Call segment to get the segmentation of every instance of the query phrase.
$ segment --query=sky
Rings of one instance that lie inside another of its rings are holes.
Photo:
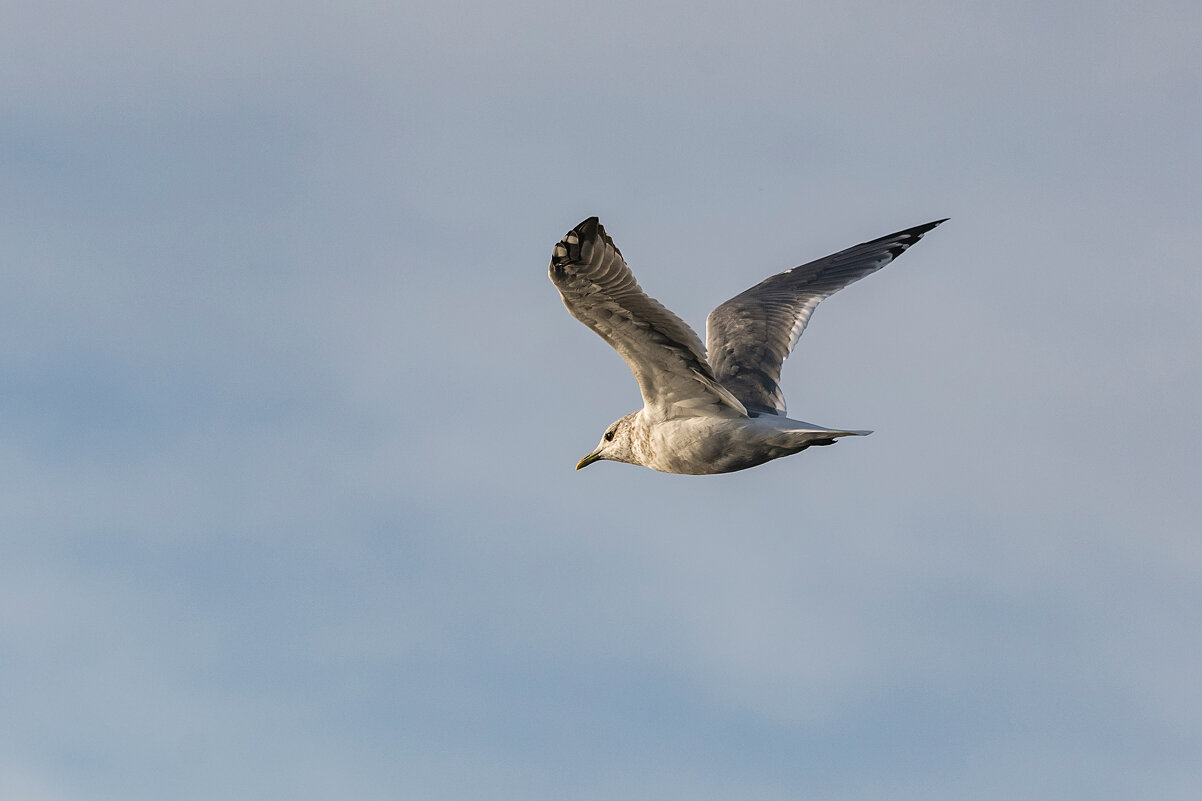
[[[0,767],[0,797],[33,801],[292,798],[557,801],[1197,799],[1202,791],[1202,492],[1202,321],[1198,240],[1202,218],[1202,9],[1194,2],[1026,3],[608,3],[16,2],[4,3],[0,39]],[[545,273],[554,243],[589,215],[599,215],[645,289],[701,331],[710,308],[773,273],[901,228],[951,217],[891,266],[822,303],[782,376],[793,417],[876,433],[722,477],[675,476],[608,462],[573,472],[610,422],[640,406],[637,386],[616,353],[567,314]]]

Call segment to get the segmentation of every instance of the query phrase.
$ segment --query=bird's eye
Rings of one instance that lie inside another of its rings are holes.
[[[607,441],[612,441],[614,437],[614,431],[610,430],[605,433],[604,438]]]

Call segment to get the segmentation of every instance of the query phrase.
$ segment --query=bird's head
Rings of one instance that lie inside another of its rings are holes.
[[[634,451],[635,441],[635,423],[638,412],[634,412],[616,421],[606,428],[597,448],[580,460],[576,467],[576,471],[602,459],[633,464],[641,463]]]

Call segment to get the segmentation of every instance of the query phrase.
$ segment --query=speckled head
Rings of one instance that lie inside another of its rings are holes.
[[[646,433],[637,424],[637,419],[640,413],[636,411],[629,414],[611,424],[604,433],[597,448],[580,460],[576,466],[576,471],[600,460],[607,460],[639,465],[643,463],[639,453],[645,445]]]

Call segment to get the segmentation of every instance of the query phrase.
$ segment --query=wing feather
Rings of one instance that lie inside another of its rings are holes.
[[[738,399],[715,379],[698,336],[686,323],[641,289],[621,254],[595,216],[574,227],[555,247],[548,272],[570,313],[597,334],[620,354],[636,378],[646,408],[661,419],[682,415],[747,413]]]
[[[786,404],[779,382],[782,365],[797,343],[817,305],[836,291],[882,268],[945,220],[940,220],[872,240],[773,276],[718,306],[707,318],[708,355],[715,377],[753,412],[785,414]]]

